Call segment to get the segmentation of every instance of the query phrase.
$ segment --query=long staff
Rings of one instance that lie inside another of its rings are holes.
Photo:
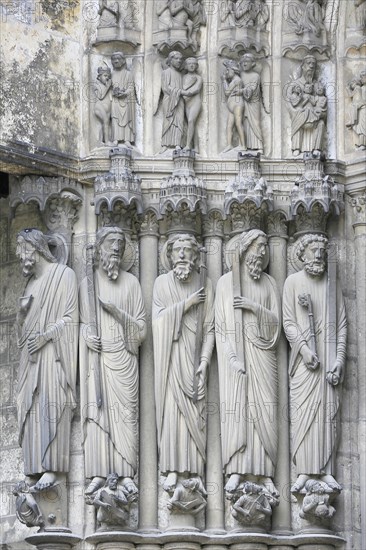
[[[93,265],[94,245],[91,244],[87,246],[87,255],[86,268],[89,309],[89,334],[92,336],[98,336],[96,309],[96,299],[94,275]],[[91,366],[94,373],[96,392],[97,407],[100,408],[102,404],[101,382],[100,363],[100,353],[90,350]]]
[[[204,303],[200,303],[197,307],[197,326],[195,344],[195,352],[193,380],[193,402],[196,403],[198,399],[198,384],[197,369],[199,368],[201,351],[202,345],[203,329],[204,313]],[[207,279],[206,250],[203,246],[200,250],[200,279],[199,288],[205,288]]]
[[[242,364],[243,372],[243,398],[245,401],[245,405],[247,408],[247,379],[245,363],[244,329],[244,318],[242,309],[238,308],[234,308],[235,331],[236,349],[236,359]],[[243,296],[243,290],[241,286],[240,265],[240,250],[238,245],[235,250],[235,253],[233,258],[232,269],[233,297]],[[243,442],[246,444],[247,436],[247,409],[246,412],[246,417],[242,429]]]

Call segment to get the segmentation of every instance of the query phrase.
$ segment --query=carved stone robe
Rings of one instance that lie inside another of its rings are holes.
[[[24,322],[20,328],[18,344],[21,351],[17,400],[19,432],[19,441],[23,449],[24,463],[24,471],[26,475],[39,474],[46,471],[69,472],[69,457],[70,431],[72,411],[75,407],[75,392],[77,361],[78,331],[78,306],[77,285],[75,273],[65,265],[51,264],[46,272],[36,280],[31,276],[24,293],[28,296],[27,289],[32,285],[33,300]],[[32,356],[28,352],[28,338],[37,332],[46,333],[48,342]]]
[[[341,384],[332,387],[326,380],[326,374],[334,365],[327,365],[327,340],[336,337],[337,341],[337,356],[344,364],[346,349],[346,321],[344,303],[339,284],[333,297],[327,298],[327,276],[311,276],[303,270],[288,277],[284,285],[283,304],[283,314],[284,330],[292,348],[289,365],[290,383],[290,402],[292,414],[292,427],[293,433],[292,454],[297,474],[333,474],[338,427]],[[313,307],[317,354],[321,364],[314,370],[307,368],[299,352],[304,343],[310,346],[310,328],[308,310],[298,303],[299,294],[310,294]],[[328,324],[328,299],[337,299],[337,312],[336,327]]]
[[[162,133],[162,146],[170,147],[181,146],[182,144],[184,125],[184,100],[180,94],[183,87],[183,78],[181,73],[173,67],[169,67],[162,72],[162,80],[161,87],[164,95],[162,104],[163,106],[164,117]]]
[[[263,143],[261,125],[261,106],[262,102],[260,80],[260,75],[254,71],[244,71],[240,75],[243,83],[244,111],[243,121],[246,144],[246,148],[256,150],[263,148]]]
[[[95,276],[95,292],[105,302],[111,302],[131,316],[132,320],[126,331],[119,322],[96,301],[98,334],[101,338],[102,348],[100,360],[102,406],[97,408],[96,384],[91,355],[95,353],[87,347],[85,340],[88,323],[95,323],[95,319],[90,319],[87,283],[86,278],[82,281],[80,289],[80,318],[81,322],[80,345],[80,368],[81,414],[83,425],[85,461],[85,474],[87,478],[96,476],[105,477],[110,473],[114,472],[123,477],[133,477],[137,470],[138,430],[137,422],[138,392],[138,350],[145,327],[145,312],[140,285],[136,277],[124,271],[120,272],[117,281],[104,281],[97,270]]]
[[[197,323],[197,306],[194,306],[184,314],[184,301],[194,292],[200,288],[199,275],[195,272],[189,282],[180,282],[172,272],[162,275],[156,280],[153,293],[153,325],[156,407],[160,464],[160,472],[165,473],[175,471],[181,473],[186,472],[203,476],[206,457],[205,443],[206,439],[204,407],[205,386],[198,393],[198,402],[193,402],[193,387],[194,371],[200,366],[194,364]],[[207,279],[204,313],[202,346],[200,357],[210,360],[214,341],[214,309],[212,283]]]
[[[122,98],[112,95],[111,115],[112,141],[116,141],[123,142],[128,141],[132,143],[135,141],[135,106],[136,102],[134,81],[132,73],[124,67],[123,69],[113,71],[112,76],[112,89],[117,87],[121,90],[128,92],[127,96]]]
[[[235,321],[233,302],[233,292],[232,271],[221,277],[217,284],[216,297],[215,321],[219,374],[221,418],[221,433],[223,464],[225,474],[250,474],[273,477],[276,461],[278,433],[277,426],[278,377],[275,350],[280,333],[280,302],[274,279],[264,272],[258,281],[251,278],[242,282],[242,295],[260,305],[257,315],[247,310],[243,310],[244,336],[244,359],[246,374],[238,372],[230,363],[230,357],[236,354],[236,341],[240,333]],[[236,359],[243,362],[242,356]]]

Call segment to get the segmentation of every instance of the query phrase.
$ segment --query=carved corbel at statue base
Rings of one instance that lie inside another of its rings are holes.
[[[34,546],[39,550],[70,550],[80,542],[81,538],[77,536],[70,533],[66,533],[56,532],[53,533],[49,532],[44,532],[42,533],[38,533],[25,538],[26,542]]]
[[[141,44],[141,32],[137,30],[133,29],[122,28],[116,27],[102,27],[97,29],[97,36],[93,46],[100,47],[105,44],[109,44],[112,42],[117,43],[114,45],[118,48],[123,48],[127,46],[134,48]]]
[[[340,485],[336,482],[332,476],[312,476],[298,476],[306,480],[301,489],[295,484],[291,490],[295,497],[299,507],[300,529],[300,533],[322,533],[327,534],[331,533],[331,523],[336,511],[333,505],[334,501],[341,491]]]
[[[239,483],[233,492],[226,490],[226,498],[230,503],[230,513],[234,521],[233,526],[230,532],[266,532],[270,530],[272,513],[274,508],[279,505],[279,494],[271,479],[262,476],[246,475],[244,476],[239,476]],[[228,484],[226,484],[226,489],[228,488]]]
[[[175,484],[169,486],[169,481],[171,474],[169,474],[164,483],[164,490],[168,492],[170,497],[166,504],[167,508],[170,512],[169,521],[169,526],[166,531],[198,531],[196,524],[196,517],[205,510],[207,503],[207,493],[201,478],[196,475],[189,476],[189,474],[183,476],[173,473]]]
[[[116,472],[108,475],[106,479],[102,478],[94,478],[85,492],[85,501],[87,505],[93,505],[97,511],[98,532],[120,531],[127,532],[132,530],[130,526],[130,520],[131,508],[136,505],[138,497],[138,491],[137,487],[132,479],[128,477],[120,478]]]
[[[29,527],[39,527],[38,535],[31,535],[27,541],[31,544],[35,545],[39,548],[53,548],[51,539],[54,539],[55,548],[60,548],[55,545],[59,543],[58,538],[64,536],[71,537],[70,544],[65,546],[65,550],[71,548],[72,544],[76,544],[80,539],[71,534],[71,530],[67,527],[67,517],[68,513],[67,506],[68,500],[66,474],[57,473],[52,475],[55,479],[53,484],[45,488],[40,488],[40,484],[44,476],[37,481],[33,478],[28,478],[16,484],[13,490],[13,494],[16,498],[16,514],[19,521]],[[38,543],[38,539],[44,541],[45,547]]]

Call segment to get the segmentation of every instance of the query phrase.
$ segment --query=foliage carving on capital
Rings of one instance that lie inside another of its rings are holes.
[[[274,211],[269,214],[267,220],[267,231],[269,236],[279,236],[286,237],[288,233],[288,221],[287,217],[285,213],[281,211]]]
[[[224,222],[222,213],[216,210],[213,210],[203,217],[202,224],[203,222],[203,234],[206,238],[206,236],[222,236],[224,229]]]
[[[149,210],[143,214],[140,218],[138,222],[139,228],[139,234],[158,234],[159,228],[159,224],[156,213],[153,211]]]

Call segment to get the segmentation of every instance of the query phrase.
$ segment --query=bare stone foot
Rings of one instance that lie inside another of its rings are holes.
[[[105,481],[106,480],[102,477],[94,477],[90,483],[85,491],[85,495],[91,495],[104,485]]]
[[[167,477],[165,481],[163,486],[164,490],[168,492],[172,492],[175,490],[178,478],[178,474],[175,472],[170,472]]]
[[[294,151],[293,149],[293,156],[299,156],[301,151],[299,149],[295,149]]]
[[[321,477],[321,481],[322,481],[327,484],[332,491],[339,491],[339,493],[342,489],[341,485],[339,484],[338,483],[332,475],[328,474]]]
[[[50,488],[57,484],[57,477],[56,473],[52,472],[45,472],[37,482],[32,488],[32,492],[36,492],[45,490]]]
[[[309,478],[310,477],[304,474],[300,474],[297,479],[296,481],[291,488],[291,492],[294,493],[301,491],[305,485],[306,482]]]
[[[233,146],[232,145],[228,145],[222,152],[223,153],[225,153],[233,149]]]
[[[225,490],[226,492],[231,494],[235,492],[237,489],[240,483],[240,475],[238,474],[231,474],[231,475],[225,486]]]

